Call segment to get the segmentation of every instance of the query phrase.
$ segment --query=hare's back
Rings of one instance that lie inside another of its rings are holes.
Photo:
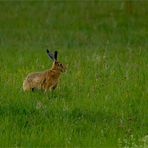
[[[27,79],[27,81],[32,81],[37,82],[41,81],[42,77],[43,74],[40,72],[34,72],[36,73],[32,73],[28,74]]]

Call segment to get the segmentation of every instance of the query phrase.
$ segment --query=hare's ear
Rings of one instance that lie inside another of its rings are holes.
[[[49,57],[53,60],[54,60],[54,57],[52,53],[47,49],[47,53]]]
[[[57,56],[58,52],[56,50],[54,53],[54,59],[57,60]]]

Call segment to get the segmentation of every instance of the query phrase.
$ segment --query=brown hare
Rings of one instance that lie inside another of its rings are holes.
[[[24,91],[28,91],[36,89],[44,90],[46,92],[48,90],[54,90],[57,86],[60,76],[62,72],[65,72],[66,68],[67,67],[58,61],[57,60],[57,56],[58,52],[56,51],[54,52],[54,56],[47,48],[47,53],[49,57],[53,60],[53,63],[51,69],[41,72],[36,72],[28,74],[28,75],[24,81],[23,84],[23,89]]]

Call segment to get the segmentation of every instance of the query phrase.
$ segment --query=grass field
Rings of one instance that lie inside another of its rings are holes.
[[[148,21],[147,17],[148,11],[148,2],[144,1],[134,1],[130,4],[120,1],[90,1],[83,1],[79,2],[69,1],[62,2],[58,1],[26,2],[1,2],[0,3],[0,147],[99,147],[117,147],[148,148],[148,142],[142,140],[148,133]],[[22,89],[22,83],[27,74],[33,71],[41,71],[50,68],[52,62],[48,57],[46,53],[47,48],[52,51],[59,50],[59,60],[68,65],[68,71],[62,75],[60,83],[58,87],[52,95],[50,92],[46,94],[40,91],[24,93]]]

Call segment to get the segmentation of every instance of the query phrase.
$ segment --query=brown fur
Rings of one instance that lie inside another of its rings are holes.
[[[26,91],[32,90],[35,89],[39,89],[47,91],[48,90],[54,90],[57,86],[61,73],[65,71],[66,67],[61,63],[57,61],[54,61],[52,66],[51,69],[41,72],[30,73],[26,78],[23,83],[23,90]]]

